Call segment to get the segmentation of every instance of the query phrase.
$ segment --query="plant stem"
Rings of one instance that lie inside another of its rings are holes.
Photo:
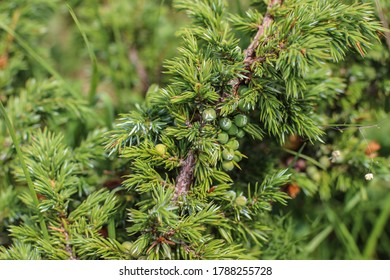
[[[320,232],[316,237],[311,240],[307,246],[306,245],[305,251],[310,254],[314,252],[318,247],[330,234],[333,230],[334,230],[332,225],[329,225]]]
[[[0,111],[4,118],[7,127],[14,144],[17,154],[19,158],[22,169],[25,175],[28,186],[33,200],[34,205],[38,214],[39,221],[42,232],[45,239],[48,240],[49,238],[48,231],[44,220],[42,214],[39,210],[39,201],[31,178],[26,164],[24,160],[23,154],[20,148],[19,142],[16,136],[15,131],[11,122],[7,114],[4,105],[0,100]]]
[[[262,24],[258,26],[258,30],[254,38],[251,43],[245,51],[245,55],[244,64],[249,71],[252,65],[256,60],[256,50],[260,43],[260,39],[263,34],[264,34],[264,30],[270,26],[274,20],[272,15],[269,12],[274,6],[278,4],[282,4],[283,0],[271,0],[268,6],[268,10],[265,16],[264,17]]]

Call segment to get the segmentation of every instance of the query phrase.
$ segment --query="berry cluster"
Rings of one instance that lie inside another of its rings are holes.
[[[249,120],[247,115],[243,112],[248,112],[251,108],[250,104],[246,103],[243,99],[239,99],[238,105],[239,113],[232,118],[226,117],[221,117],[218,121],[220,131],[217,136],[218,142],[223,146],[222,155],[222,168],[226,171],[230,171],[234,169],[234,165],[242,160],[242,154],[238,150],[240,145],[237,139],[241,139],[245,136],[245,132],[243,129],[248,123]],[[217,119],[216,111],[212,108],[206,108],[202,113],[202,117],[204,121],[209,122],[213,121]],[[240,95],[249,89],[245,86],[241,86],[239,92]]]

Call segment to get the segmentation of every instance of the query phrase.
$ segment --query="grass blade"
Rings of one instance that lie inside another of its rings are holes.
[[[352,259],[363,259],[362,255],[356,243],[354,238],[346,226],[339,218],[335,212],[329,206],[325,206],[325,212],[331,224],[332,224],[336,234],[340,241],[346,248],[350,255]]]
[[[329,225],[313,238],[310,243],[306,246],[305,250],[307,253],[311,253],[315,251],[318,246],[326,239],[333,230],[333,226]]]
[[[369,237],[363,252],[363,256],[367,259],[369,259],[373,258],[374,254],[378,241],[382,234],[385,226],[388,221],[390,217],[390,195],[388,195],[385,200],[384,205],[384,207],[381,212],[380,215],[376,221],[373,229]]]
[[[69,12],[73,19],[85,43],[92,65],[92,77],[90,82],[89,97],[89,101],[91,105],[95,100],[96,92],[98,81],[98,66],[96,57],[94,52],[91,46],[86,34],[82,28],[80,23],[74,11],[71,6],[68,3],[67,6]]]

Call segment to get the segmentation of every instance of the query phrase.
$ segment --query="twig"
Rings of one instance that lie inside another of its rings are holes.
[[[65,238],[65,250],[69,255],[69,259],[72,260],[76,260],[77,258],[73,253],[72,247],[71,247],[70,243],[70,239],[69,234],[66,228],[67,222],[68,221],[64,218],[62,218],[61,221],[61,228],[58,228],[53,226],[49,226],[49,229],[59,232],[63,234]],[[62,215],[61,213],[60,215]]]
[[[264,30],[269,27],[274,20],[272,15],[270,14],[269,10],[273,8],[273,6],[277,5],[278,4],[282,4],[283,0],[271,0],[268,6],[268,10],[263,20],[262,25],[258,26],[258,30],[253,40],[245,51],[244,50],[245,55],[244,64],[249,71],[252,65],[256,60],[256,50],[259,45],[261,36],[264,34]]]
[[[69,259],[71,260],[75,260],[77,259],[73,253],[72,247],[71,247],[69,239],[70,239],[69,236],[68,232],[65,230],[64,229],[64,233],[66,244],[65,249],[69,255]]]
[[[260,43],[260,38],[264,35],[264,30],[270,26],[274,20],[273,16],[269,11],[276,5],[281,5],[283,2],[283,0],[271,0],[268,6],[267,14],[264,16],[262,24],[258,26],[257,32],[254,38],[247,48],[244,52],[245,56],[244,61],[245,69],[251,73],[253,64],[259,61],[263,61],[263,58],[256,57],[256,51]],[[246,80],[250,80],[250,76],[249,78],[240,79],[236,78],[235,80],[229,82],[233,87],[233,93],[237,95],[238,88],[240,84]]]
[[[175,192],[174,196],[174,200],[176,200],[179,196],[184,195],[188,192],[189,188],[192,183],[193,179],[195,164],[195,159],[194,152],[191,150],[188,154],[186,159],[184,160],[179,174],[176,179]]]

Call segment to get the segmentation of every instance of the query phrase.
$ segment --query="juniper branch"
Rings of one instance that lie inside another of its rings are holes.
[[[65,249],[66,251],[69,255],[69,259],[71,260],[75,260],[78,258],[74,255],[73,250],[71,245],[70,236],[67,227],[68,221],[63,218],[61,222],[62,224],[61,228],[62,227],[66,243]]]
[[[252,71],[252,65],[257,61],[262,61],[262,58],[256,57],[256,50],[260,43],[260,39],[264,33],[265,29],[271,25],[274,20],[273,15],[269,12],[274,6],[283,4],[283,0],[271,0],[268,6],[268,8],[265,16],[264,16],[262,24],[258,26],[257,32],[253,39],[247,48],[244,52],[245,56],[244,61],[245,68],[250,74]],[[236,95],[240,84],[245,80],[243,79],[236,78],[229,83],[233,86],[233,93]]]
[[[66,227],[66,226],[68,223],[68,221],[64,218],[62,218],[61,221],[61,226],[62,227],[58,228],[54,226],[49,226],[50,229],[61,233],[64,236],[65,240],[65,250],[68,255],[70,260],[74,260],[77,259],[73,253],[72,247],[70,244],[70,239],[69,232]]]
[[[269,3],[267,12],[263,20],[262,24],[258,26],[258,30],[253,40],[248,47],[244,52],[245,53],[245,57],[244,62],[246,69],[250,71],[250,69],[252,65],[256,60],[256,50],[259,45],[261,36],[264,34],[264,30],[270,26],[274,19],[270,11],[274,6],[278,4],[282,4],[283,0],[273,0]]]
[[[267,12],[264,18],[262,24],[258,28],[258,30],[254,38],[245,51],[245,57],[243,62],[245,66],[245,69],[251,72],[253,63],[259,59],[256,56],[256,50],[260,43],[260,39],[263,34],[265,29],[270,26],[274,19],[270,11],[274,6],[282,4],[283,0],[271,0],[268,6]],[[182,167],[178,176],[176,180],[174,200],[176,200],[179,196],[184,195],[188,192],[189,188],[193,181],[193,177],[195,165],[195,158],[194,153],[190,151],[183,163]],[[237,79],[230,82],[233,87],[233,92],[236,93],[240,84],[243,80]]]

